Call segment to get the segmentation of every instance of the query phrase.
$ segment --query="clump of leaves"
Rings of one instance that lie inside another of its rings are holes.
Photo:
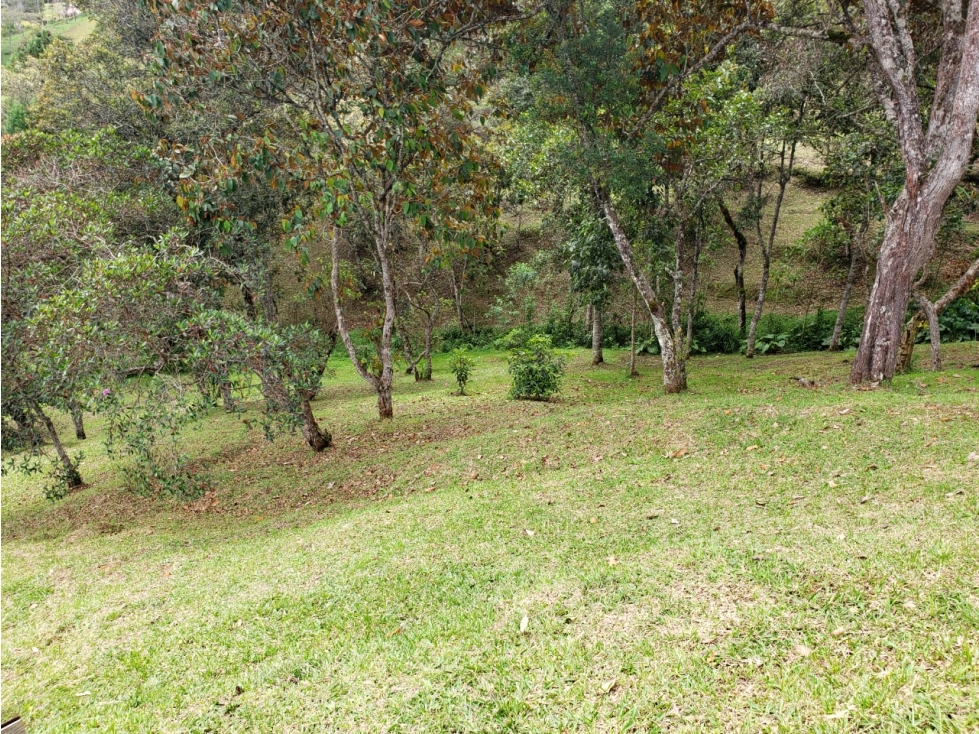
[[[535,335],[529,339],[524,347],[513,350],[508,358],[508,371],[512,379],[512,383],[509,396],[514,399],[539,400],[544,401],[559,392],[560,384],[565,372],[566,360],[554,350],[550,337],[545,335]]]
[[[449,365],[449,368],[457,380],[459,395],[464,395],[466,386],[473,370],[475,367],[475,361],[467,355],[466,349],[454,349]]]

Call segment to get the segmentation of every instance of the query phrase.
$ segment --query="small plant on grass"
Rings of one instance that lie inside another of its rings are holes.
[[[553,348],[550,337],[545,335],[535,335],[529,339],[524,347],[513,350],[508,358],[508,371],[512,379],[512,385],[508,396],[514,399],[520,399],[545,401],[560,390],[560,383],[564,375],[566,361]]]
[[[449,365],[449,369],[454,375],[457,381],[459,395],[464,395],[466,386],[473,370],[475,366],[474,360],[470,358],[464,349],[454,349]]]

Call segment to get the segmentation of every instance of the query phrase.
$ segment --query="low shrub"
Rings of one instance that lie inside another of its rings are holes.
[[[461,349],[455,349],[452,354],[449,364],[449,368],[457,380],[458,390],[459,395],[464,395],[466,386],[470,376],[475,366],[474,360],[468,356],[465,350]]]
[[[508,357],[508,371],[512,379],[512,383],[509,396],[514,399],[538,400],[544,401],[559,392],[560,384],[565,372],[566,360],[555,351],[550,337],[545,335],[534,335],[527,340],[524,346],[514,349]]]

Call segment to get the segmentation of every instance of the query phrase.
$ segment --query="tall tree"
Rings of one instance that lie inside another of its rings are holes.
[[[340,336],[359,373],[376,390],[380,417],[392,417],[393,352],[391,346],[396,316],[397,286],[390,255],[398,217],[412,217],[422,226],[449,228],[456,222],[469,220],[482,208],[480,163],[473,104],[485,91],[486,74],[493,70],[484,51],[463,52],[461,43],[483,39],[487,26],[518,14],[511,4],[421,1],[341,3],[328,8],[316,1],[226,0],[213,5],[154,3],[161,20],[157,60],[161,93],[143,97],[146,106],[162,110],[173,104],[208,105],[208,88],[229,90],[281,111],[257,134],[231,134],[200,148],[183,173],[182,196],[192,208],[205,192],[258,173],[278,184],[309,191],[315,199],[307,210],[297,206],[288,221],[293,246],[300,250],[321,231],[311,220],[326,219],[337,268],[339,231],[353,223],[371,238],[378,267],[383,304],[378,343],[379,372],[364,370],[342,314],[342,299],[334,292]],[[450,185],[469,187],[470,195],[459,207],[445,206],[441,198]]]
[[[905,317],[918,273],[927,265],[935,250],[935,239],[945,204],[963,175],[969,160],[979,109],[979,3],[956,0],[941,0],[937,10],[886,0],[862,0],[862,19],[847,2],[838,7],[839,16],[854,36],[867,44],[872,83],[884,113],[896,132],[905,169],[904,186],[889,209],[874,284],[868,302],[859,349],[849,376],[852,383],[891,379],[897,366]],[[933,42],[938,65],[921,64],[920,47]],[[933,68],[934,79],[923,78]]]

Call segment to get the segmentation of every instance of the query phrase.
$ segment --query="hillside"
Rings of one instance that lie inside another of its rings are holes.
[[[622,351],[594,370],[578,351],[560,401],[542,404],[508,402],[501,354],[480,353],[470,397],[454,396],[441,361],[430,385],[399,378],[394,421],[377,423],[373,395],[341,359],[313,408],[334,433],[337,447],[314,457],[292,436],[270,445],[218,410],[189,435],[195,460],[217,480],[215,490],[189,507],[127,494],[100,444],[101,426],[90,425],[82,469],[92,485],[57,504],[47,503],[33,481],[13,474],[3,479],[3,717],[23,715],[32,733],[96,731],[720,731],[975,730],[979,725],[977,586],[979,487],[976,344],[947,346],[947,373],[898,377],[890,389],[859,391],[846,387],[847,353],[762,358],[706,357],[691,360],[691,393],[665,398],[655,358],[643,359],[640,379],[625,380]],[[788,378],[801,374],[820,381],[819,389],[803,390]]]

